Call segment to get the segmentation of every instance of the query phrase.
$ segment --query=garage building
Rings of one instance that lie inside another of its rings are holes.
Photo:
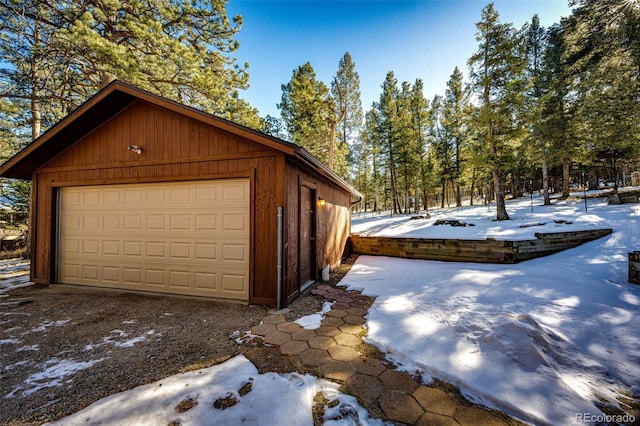
[[[0,167],[0,177],[31,179],[31,280],[37,284],[74,284],[139,291],[209,297],[282,307],[297,297],[305,287],[317,279],[323,267],[340,263],[350,229],[350,208],[362,195],[301,147],[152,94],[118,81],[114,81]]]

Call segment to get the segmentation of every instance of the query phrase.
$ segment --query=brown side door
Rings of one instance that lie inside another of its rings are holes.
[[[306,186],[300,186],[300,215],[299,268],[299,284],[301,287],[306,283],[315,279],[316,272],[315,261],[315,190]]]

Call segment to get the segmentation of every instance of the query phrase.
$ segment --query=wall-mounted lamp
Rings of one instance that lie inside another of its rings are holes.
[[[142,153],[142,152],[141,148],[137,145],[129,145],[128,148],[130,151],[134,152],[139,155]]]
[[[320,207],[325,206],[326,203],[325,198],[321,197],[318,200],[318,204]]]

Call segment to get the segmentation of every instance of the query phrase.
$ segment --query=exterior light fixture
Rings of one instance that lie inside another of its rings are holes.
[[[318,200],[318,205],[321,207],[325,205],[326,203],[326,202],[325,198],[321,197]]]
[[[142,152],[141,148],[137,145],[129,145],[127,148],[131,151],[136,153],[136,154],[140,155]]]

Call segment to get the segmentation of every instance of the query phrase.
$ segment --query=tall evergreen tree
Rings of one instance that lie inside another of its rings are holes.
[[[277,105],[281,111],[282,119],[293,142],[305,148],[327,165],[329,158],[329,151],[330,133],[329,120],[333,112],[333,106],[330,100],[329,88],[322,82],[317,80],[315,71],[309,62],[308,62],[294,70],[290,82],[281,86],[282,90],[281,103]]]
[[[124,0],[65,2],[45,2],[37,0],[0,0],[0,15],[3,19],[0,28],[0,93],[3,98],[28,100],[33,139],[37,137],[41,131],[64,116],[98,90],[117,78],[169,98],[254,127],[259,127],[257,112],[238,96],[238,90],[248,87],[247,64],[239,66],[233,56],[239,45],[234,38],[241,27],[242,19],[238,15],[231,20],[226,16],[225,1],[174,1],[170,0],[146,1]]]
[[[359,75],[355,69],[355,65],[349,52],[346,52],[339,62],[338,69],[331,85],[331,95],[334,101],[334,115],[337,119],[336,126],[336,149],[335,170],[339,175],[344,177],[348,176],[348,166],[354,162],[351,158],[351,146],[355,143],[363,124],[363,112],[361,98]]]
[[[608,171],[609,175],[614,178],[616,191],[621,167],[631,159],[637,158],[640,138],[640,42],[638,35],[640,28],[640,8],[632,2],[623,2],[611,0],[576,0],[571,3],[575,8],[565,31],[569,65],[574,77],[572,81],[578,104],[577,114],[581,123],[581,138],[587,143],[594,155]]]
[[[532,140],[538,145],[539,149],[540,162],[542,171],[542,184],[544,205],[551,205],[549,190],[549,175],[548,152],[547,141],[542,130],[542,100],[544,93],[548,90],[544,85],[543,75],[544,69],[544,64],[543,60],[546,47],[546,31],[541,25],[537,14],[532,17],[531,22],[526,30],[526,42],[528,62],[527,69],[527,76],[530,81],[530,89],[528,93],[528,113],[527,118],[530,123],[531,135]]]
[[[381,161],[380,152],[381,143],[378,130],[380,120],[377,109],[373,108],[366,113],[365,122],[360,134],[359,143],[355,145],[354,154],[354,171],[355,177],[354,182],[364,195],[365,201],[364,205],[365,212],[370,201],[373,210],[375,211],[381,208],[380,201],[381,190],[380,189],[383,184],[384,171],[380,165],[385,162]]]
[[[385,164],[387,183],[385,187],[386,196],[390,199],[392,206],[392,210],[394,214],[400,213],[398,177],[397,164],[398,166],[398,149],[400,134],[399,130],[400,126],[400,119],[398,111],[399,91],[397,80],[393,72],[389,71],[382,85],[382,92],[378,101],[374,107],[378,110],[379,122],[377,129],[381,143],[381,153],[385,159]]]
[[[451,147],[452,159],[450,167],[450,176],[455,195],[457,208],[462,206],[460,182],[462,174],[462,152],[464,147],[467,143],[466,115],[469,101],[469,89],[464,85],[463,76],[458,67],[456,66],[447,83],[447,87],[443,101],[443,126],[446,130],[446,134],[448,138],[448,143]]]
[[[442,95],[435,95],[431,102],[429,110],[430,114],[431,131],[430,132],[431,139],[432,157],[434,158],[438,173],[441,197],[440,202],[440,208],[444,208],[447,200],[447,185],[452,179],[453,169],[454,165],[453,150],[451,144],[451,137],[446,126],[444,124],[444,103]]]
[[[482,10],[481,21],[477,23],[476,39],[479,44],[478,51],[468,60],[471,71],[472,87],[478,95],[480,104],[478,123],[484,130],[484,139],[491,156],[491,167],[497,207],[496,220],[508,220],[509,216],[506,209],[504,187],[504,174],[510,167],[508,163],[514,153],[508,148],[514,128],[513,124],[518,122],[518,111],[523,82],[521,78],[526,63],[523,49],[524,45],[520,33],[510,24],[504,24],[499,21],[499,15],[491,3]]]
[[[416,199],[416,212],[420,207],[418,201],[421,195],[423,207],[428,210],[428,192],[429,194],[432,178],[432,168],[428,161],[428,143],[427,134],[429,127],[429,116],[428,103],[424,96],[423,83],[421,79],[416,79],[412,87],[410,97],[410,111],[412,134],[415,139],[414,145],[415,153],[416,168],[414,172],[416,179],[416,187],[415,191]]]
[[[574,122],[572,113],[575,108],[570,99],[571,88],[570,83],[572,78],[567,68],[565,36],[562,24],[555,24],[547,30],[546,37],[547,41],[543,58],[542,72],[539,83],[543,90],[543,96],[539,100],[539,111],[540,117],[539,128],[540,136],[545,142],[545,147],[552,162],[562,164],[562,194],[565,198],[569,196],[570,170],[571,163],[576,151],[577,143],[575,136],[575,132],[571,130]]]

